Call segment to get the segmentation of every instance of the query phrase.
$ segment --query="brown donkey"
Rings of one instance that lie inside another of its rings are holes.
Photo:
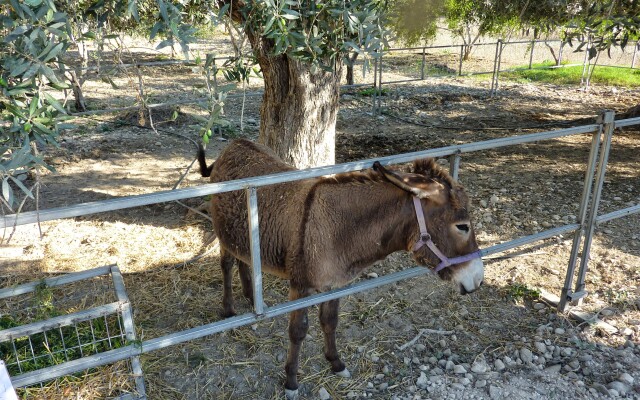
[[[433,266],[441,278],[453,281],[463,294],[473,292],[483,283],[483,267],[469,214],[469,201],[464,189],[432,160],[415,161],[412,174],[387,170],[377,163],[376,169],[261,187],[258,195],[261,261],[263,270],[290,281],[289,299],[293,300],[342,286],[354,280],[368,266],[394,252],[402,250],[411,251],[417,263]],[[244,295],[252,300],[249,233],[245,194],[241,190],[212,196],[211,211],[215,232],[220,240],[223,277],[223,316],[235,315],[231,287],[233,262],[237,258]],[[229,144],[212,166],[207,167],[203,149],[198,155],[202,175],[210,177],[212,183],[295,170],[278,158],[270,149],[246,140],[238,140]],[[290,313],[289,330],[290,346],[285,366],[286,376],[285,390],[288,398],[296,398],[298,386],[297,375],[300,349],[308,329],[307,308]],[[336,374],[345,377],[351,376],[337,353],[335,334],[338,320],[339,300],[332,300],[319,305],[319,317],[324,335],[324,354]]]

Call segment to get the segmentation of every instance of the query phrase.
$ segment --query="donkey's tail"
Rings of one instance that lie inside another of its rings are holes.
[[[209,167],[206,163],[205,152],[205,151],[202,145],[200,144],[199,143],[197,157],[199,163],[201,175],[204,177],[209,177],[211,174],[214,164],[213,162]]]

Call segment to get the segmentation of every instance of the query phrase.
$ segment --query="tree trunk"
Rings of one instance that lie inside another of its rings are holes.
[[[354,85],[354,66],[356,59],[357,61],[358,54],[357,52],[353,52],[348,58],[346,77],[346,84],[349,85]]]
[[[248,35],[261,68],[265,84],[265,89],[261,109],[261,120],[259,141],[272,149],[285,161],[298,168],[335,164],[335,131],[336,119],[339,106],[339,93],[342,62],[336,62],[331,72],[321,70],[313,71],[310,64],[290,58],[286,55],[271,55],[271,43],[269,39]]]

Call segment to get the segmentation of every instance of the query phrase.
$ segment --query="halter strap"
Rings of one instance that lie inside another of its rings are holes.
[[[447,267],[481,257],[481,251],[479,250],[459,257],[449,258],[440,251],[432,240],[431,235],[427,232],[425,217],[419,197],[413,196],[413,201],[420,232],[420,236],[412,248],[414,252],[426,245],[441,261],[435,268],[433,272],[438,272]]]

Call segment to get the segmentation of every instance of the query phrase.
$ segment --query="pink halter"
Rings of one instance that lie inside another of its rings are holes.
[[[427,230],[424,214],[420,200],[418,197],[414,196],[413,199],[414,206],[420,230],[420,237],[413,247],[414,253],[425,245],[442,261],[435,267],[434,272],[438,272],[447,267],[481,257],[481,251],[479,250],[462,256],[451,258],[451,259],[444,255],[436,246]]]

